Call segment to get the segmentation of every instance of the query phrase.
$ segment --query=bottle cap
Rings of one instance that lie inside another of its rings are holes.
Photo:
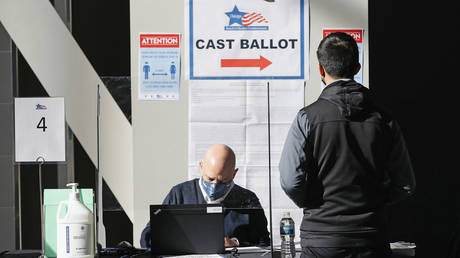
[[[283,214],[283,218],[290,218],[290,212],[284,212]]]
[[[69,199],[74,199],[79,200],[79,192],[78,194],[77,189],[78,183],[70,183],[66,184],[67,187],[71,187],[72,188],[70,193],[69,194]]]

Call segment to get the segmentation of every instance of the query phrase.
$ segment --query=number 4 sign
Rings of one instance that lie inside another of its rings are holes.
[[[64,98],[60,97],[52,97],[48,98],[15,98],[15,162],[36,162],[38,157],[42,157],[47,162],[65,162],[65,113]]]

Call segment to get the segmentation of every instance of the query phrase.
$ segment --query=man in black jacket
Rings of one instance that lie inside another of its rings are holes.
[[[357,43],[347,33],[331,33],[321,41],[317,53],[322,81],[326,85],[317,101],[299,111],[291,127],[285,142],[279,166],[281,186],[288,196],[300,207],[305,210],[300,230],[301,234],[302,257],[389,257],[391,253],[387,236],[384,210],[387,203],[401,200],[412,194],[415,189],[415,180],[408,152],[399,126],[392,118],[373,103],[369,96],[369,90],[352,79],[360,68]]]

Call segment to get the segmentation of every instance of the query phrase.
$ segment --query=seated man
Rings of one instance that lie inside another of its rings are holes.
[[[225,247],[260,245],[269,245],[269,234],[267,230],[267,221],[264,212],[256,195],[251,191],[234,184],[233,179],[238,171],[235,167],[235,154],[228,146],[221,144],[215,144],[208,149],[205,155],[205,159],[199,163],[202,177],[188,181],[174,186],[164,200],[163,204],[177,205],[178,204],[191,204],[222,203],[225,208],[224,213]],[[150,247],[150,221],[142,232],[140,243],[143,248]]]

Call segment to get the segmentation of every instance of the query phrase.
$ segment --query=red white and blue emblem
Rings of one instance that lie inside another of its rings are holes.
[[[36,110],[47,110],[47,107],[45,105],[37,104],[36,106]]]
[[[235,4],[233,11],[224,13],[229,17],[229,22],[228,26],[225,26],[225,30],[231,31],[232,30],[268,30],[269,28],[267,25],[268,21],[262,14],[255,12],[241,12]]]

